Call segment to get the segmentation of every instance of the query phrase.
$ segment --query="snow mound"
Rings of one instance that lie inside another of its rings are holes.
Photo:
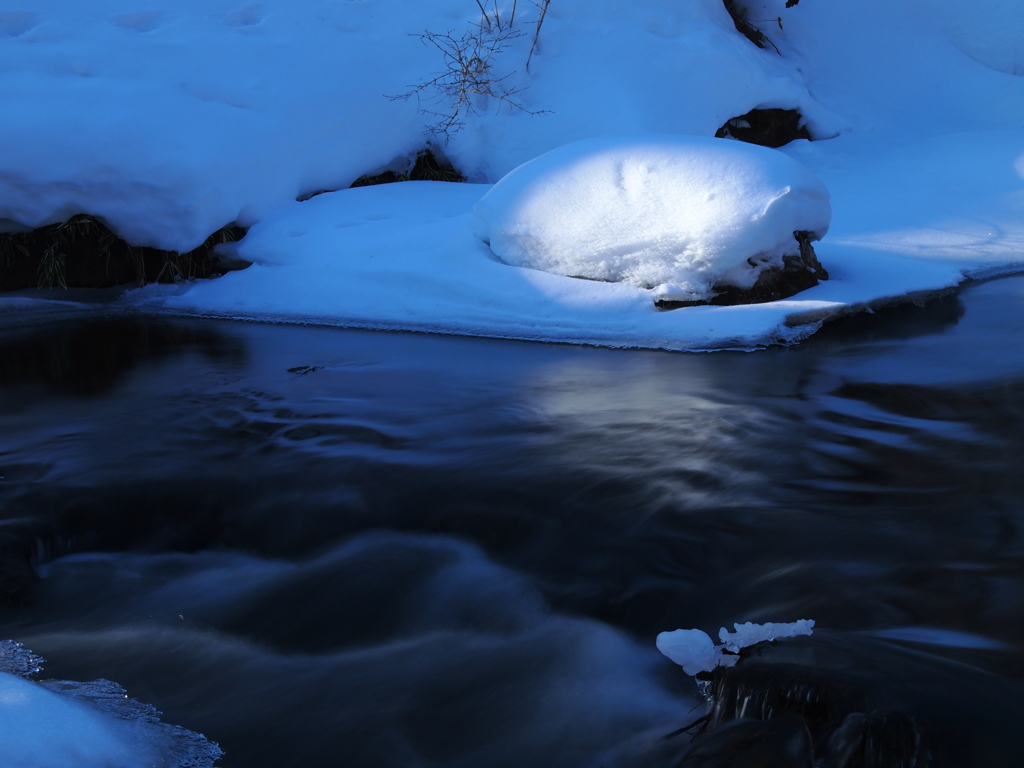
[[[504,263],[571,277],[629,283],[665,293],[707,294],[717,282],[749,289],[766,266],[782,267],[782,256],[798,252],[793,232],[806,231],[819,240],[828,230],[831,214],[828,192],[822,182],[797,161],[778,151],[724,139],[668,135],[584,140],[556,149],[516,168],[496,184],[475,206],[476,233]]]
[[[741,649],[763,642],[813,633],[814,620],[803,619],[792,623],[734,624],[734,633],[721,627],[719,635],[723,645],[715,645],[708,634],[698,629],[680,629],[670,632],[661,632],[656,639],[656,647],[668,658],[683,667],[685,673],[692,676],[702,672],[709,672],[717,666],[732,666],[740,659],[737,655]]]

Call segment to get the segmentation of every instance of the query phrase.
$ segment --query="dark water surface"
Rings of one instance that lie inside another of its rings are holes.
[[[798,348],[746,353],[688,354],[594,349],[400,334],[130,317],[47,319],[23,311],[0,318],[0,632],[48,658],[46,675],[70,679],[112,678],[165,713],[166,720],[204,733],[226,749],[225,768],[302,766],[589,767],[676,765],[687,740],[658,740],[702,713],[693,681],[654,649],[656,633],[681,627],[716,631],[735,622],[816,619],[815,637],[790,643],[800,664],[863,696],[862,708],[901,714],[927,727],[937,765],[1020,766],[1024,757],[1017,731],[1024,718],[1024,277],[975,284],[956,297],[835,323]]]

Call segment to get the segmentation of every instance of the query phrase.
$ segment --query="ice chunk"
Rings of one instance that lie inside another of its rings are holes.
[[[708,634],[698,629],[678,629],[671,632],[661,632],[656,639],[656,646],[660,651],[674,662],[680,665],[689,676],[704,671],[710,671],[717,666],[729,666],[735,663],[737,657],[723,657],[721,645],[716,647]]]
[[[687,675],[695,675],[701,672],[709,672],[719,666],[731,666],[737,663],[739,650],[762,642],[783,638],[812,634],[815,620],[799,620],[792,623],[734,624],[735,632],[731,633],[723,627],[719,632],[722,645],[715,645],[709,635],[698,629],[678,629],[674,631],[660,633],[656,639],[656,646],[668,658],[681,666]]]
[[[797,253],[794,231],[808,231],[815,240],[827,233],[831,215],[829,194],[822,182],[796,160],[776,150],[724,139],[669,135],[585,140],[561,147],[518,167],[498,182],[475,206],[476,232],[505,263],[573,277],[634,284],[646,287],[666,286],[671,291],[705,295],[718,280],[743,288],[751,287],[764,266],[782,266],[782,256]]]
[[[740,649],[754,645],[761,642],[804,635],[811,635],[813,631],[814,620],[799,620],[792,623],[774,623],[756,624],[749,622],[742,624],[733,624],[735,632],[730,632],[724,627],[719,630],[719,638],[722,642],[725,649],[734,653],[738,653]]]

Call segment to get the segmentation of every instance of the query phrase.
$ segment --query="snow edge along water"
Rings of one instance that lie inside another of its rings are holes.
[[[49,749],[45,764],[54,768],[82,765],[120,765],[125,767],[174,763],[182,768],[210,768],[224,755],[219,746],[201,734],[161,721],[160,712],[150,705],[131,698],[119,684],[105,679],[83,682],[37,679],[45,660],[14,641],[3,639],[0,643],[0,712],[4,715],[0,730],[6,757],[22,764],[41,765],[39,751],[42,743]]]

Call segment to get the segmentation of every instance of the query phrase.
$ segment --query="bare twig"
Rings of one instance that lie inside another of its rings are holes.
[[[535,31],[526,63],[526,69],[528,72],[531,59],[538,42],[540,31],[547,12],[550,0],[541,0]]]
[[[489,17],[487,13],[482,4],[481,0],[476,0],[476,2],[486,23],[489,29],[491,26],[491,22]]]

